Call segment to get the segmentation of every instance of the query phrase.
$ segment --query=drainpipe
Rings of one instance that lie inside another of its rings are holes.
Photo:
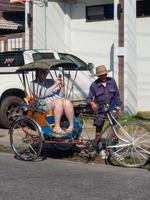
[[[118,25],[119,29],[118,34],[118,45],[119,49],[123,51],[124,47],[124,11],[123,13],[124,9],[124,0],[119,0],[119,2],[117,8]],[[120,93],[121,99],[124,105],[124,54],[120,55],[118,55],[118,85]]]
[[[26,0],[25,7],[25,15],[26,13],[25,20],[25,28],[26,26],[25,31],[25,49],[32,49],[33,47],[33,2],[31,1],[27,2]]]
[[[29,3],[29,12],[27,18],[29,30],[29,49],[33,49],[33,3],[31,0]]]

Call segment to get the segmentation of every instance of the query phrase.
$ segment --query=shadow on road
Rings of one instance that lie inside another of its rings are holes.
[[[60,150],[55,147],[52,145],[48,144],[44,144],[43,146],[43,150],[42,151],[41,156],[43,156],[56,159],[61,159],[71,157],[73,157],[75,153],[78,154],[76,153],[80,153],[81,149],[79,147],[75,146],[76,147],[69,149],[71,150]]]
[[[78,156],[81,150],[79,147],[75,146],[76,147],[69,149],[71,150],[58,150],[57,148],[50,144],[43,144],[42,152],[41,153],[38,159],[37,159],[33,162],[38,162],[46,160],[47,158],[60,159],[64,159],[75,160],[75,156],[77,159],[77,156],[79,161],[82,159],[78,157],[80,156]],[[15,158],[20,160],[20,158],[18,156],[14,156]]]

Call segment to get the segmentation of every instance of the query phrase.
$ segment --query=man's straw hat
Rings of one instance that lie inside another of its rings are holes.
[[[95,76],[98,76],[106,74],[112,70],[107,70],[105,66],[104,65],[100,65],[96,67],[96,72]]]

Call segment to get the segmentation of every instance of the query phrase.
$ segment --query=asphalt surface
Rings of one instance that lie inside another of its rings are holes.
[[[57,159],[48,159],[43,161],[27,162],[18,160],[14,158],[12,154],[6,154],[0,153],[0,200],[25,200],[29,199],[44,200],[108,200],[148,200],[150,195],[150,171],[142,169],[130,169],[110,166],[69,161]]]

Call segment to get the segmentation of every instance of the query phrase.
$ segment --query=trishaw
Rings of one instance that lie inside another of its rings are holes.
[[[84,146],[85,151],[90,154],[94,149],[93,140],[90,139],[86,125],[85,118],[94,118],[99,117],[92,113],[90,107],[85,103],[74,106],[75,113],[74,120],[74,127],[72,132],[67,135],[61,137],[57,137],[53,136],[54,117],[51,113],[39,111],[39,104],[40,98],[35,97],[30,90],[30,81],[35,78],[35,71],[39,69],[45,69],[49,70],[49,77],[55,78],[60,72],[62,75],[66,85],[69,81],[65,79],[65,71],[69,71],[69,73],[77,67],[74,63],[68,61],[52,59],[41,60],[30,63],[19,68],[17,72],[24,87],[25,92],[26,96],[23,101],[21,106],[22,110],[22,113],[18,115],[12,124],[9,130],[11,147],[17,157],[22,160],[28,161],[32,161],[36,159],[40,156],[42,149],[43,144],[51,144],[56,148],[60,150],[69,150],[75,147],[75,145],[80,145]],[[143,124],[135,122],[120,122],[113,117],[112,111],[109,110],[109,105],[104,105],[105,117],[109,121],[109,125],[104,129],[105,132],[108,127],[112,127],[108,131],[106,143],[107,155],[106,159],[112,157],[114,161],[123,166],[130,167],[140,167],[144,165],[149,161],[150,153],[150,133],[148,128]],[[61,127],[63,128],[68,126],[68,122],[64,115],[61,120]],[[83,127],[86,131],[87,135],[86,139],[82,137]],[[73,86],[67,86],[71,91]]]

